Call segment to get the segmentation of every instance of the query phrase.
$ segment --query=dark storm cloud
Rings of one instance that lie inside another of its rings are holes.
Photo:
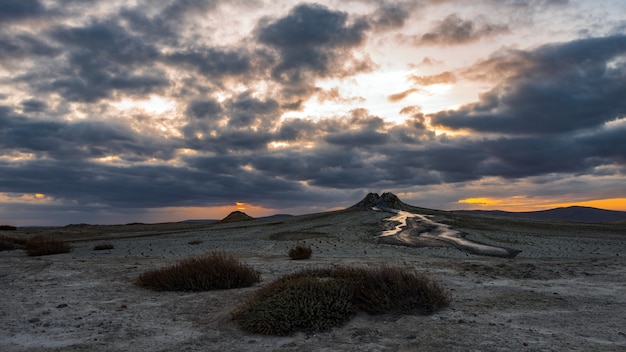
[[[508,32],[509,30],[508,26],[499,24],[493,24],[488,22],[484,19],[479,19],[474,21],[470,20],[464,20],[455,14],[451,14],[442,21],[437,24],[431,31],[422,35],[419,44],[453,45],[463,44],[479,40],[482,38]]]
[[[88,24],[82,27],[58,27],[51,30],[50,36],[71,51],[76,51],[85,52],[93,56],[97,55],[116,63],[131,64],[155,59],[159,54],[158,50],[144,41],[143,38],[135,36],[129,33],[117,23],[113,21],[97,21]]]
[[[314,90],[312,82],[315,77],[341,76],[349,75],[369,69],[369,63],[362,61],[346,66],[347,62],[356,60],[350,51],[364,43],[366,32],[369,28],[369,24],[364,20],[357,20],[350,24],[347,13],[334,11],[320,5],[309,4],[297,5],[286,17],[271,21],[266,21],[260,24],[256,31],[259,42],[276,50],[279,60],[272,70],[273,79],[285,85],[284,93],[288,96],[304,96],[312,94]]]
[[[188,104],[187,111],[187,115],[197,119],[215,119],[220,116],[223,110],[222,106],[217,100],[213,99],[204,99],[200,100],[193,100]]]
[[[596,133],[585,135],[578,139],[580,147],[589,157],[597,158],[596,162],[601,162],[605,164],[612,164],[621,166],[626,175],[626,143],[623,142],[626,135],[626,123],[622,123],[620,127],[611,127],[602,129]]]
[[[508,73],[507,78],[495,88],[483,94],[479,102],[465,106],[457,110],[438,113],[432,116],[433,123],[455,129],[471,129],[476,131],[515,134],[546,134],[563,133],[600,126],[609,121],[626,115],[626,62],[620,59],[626,52],[626,35],[613,37],[586,39],[560,44],[545,45],[535,50],[521,53],[512,52],[513,61],[506,55],[499,55],[475,66],[479,76],[491,76],[492,72],[480,73],[483,69],[504,68]],[[519,61],[525,64],[517,66],[518,70],[506,63]]]
[[[260,173],[280,174],[284,179],[296,181],[305,180],[311,185],[341,189],[349,189],[357,185],[364,188],[393,186],[404,187],[473,181],[492,176],[507,179],[519,179],[554,174],[593,173],[595,168],[604,165],[624,165],[624,150],[617,141],[624,136],[624,125],[603,128],[592,133],[576,136],[565,135],[560,137],[526,136],[491,139],[451,138],[444,135],[438,136],[424,128],[422,114],[416,114],[415,120],[393,127],[384,134],[377,132],[383,122],[361,111],[342,120],[322,121],[293,120],[285,123],[279,132],[271,139],[297,142],[316,141],[321,135],[326,144],[317,142],[313,149],[287,149],[274,152],[261,151],[247,161]]]
[[[370,25],[376,30],[385,30],[401,28],[404,25],[410,14],[410,9],[406,6],[398,4],[384,4],[376,10],[369,18]]]
[[[133,32],[141,33],[145,37],[154,40],[175,45],[180,45],[180,29],[188,24],[188,18],[194,16],[200,16],[212,10],[221,1],[215,0],[184,0],[180,1],[171,1],[158,12],[151,16],[147,15],[154,7],[153,3],[144,4],[133,7],[127,7],[120,10],[119,15]]]
[[[55,56],[62,51],[58,48],[51,46],[33,35],[26,33],[14,33],[6,32],[4,33],[0,33],[0,63],[9,60],[18,60],[34,56]]]
[[[240,49],[233,49],[229,50],[206,47],[207,48],[197,49],[194,51],[181,51],[168,55],[165,60],[176,67],[186,66],[198,71],[205,76],[209,78],[217,78],[230,75],[242,75],[248,73],[252,66],[251,57]]]
[[[45,13],[45,8],[39,0],[2,0],[0,3],[0,27],[4,21],[16,21],[39,16]]]
[[[90,120],[71,122],[35,119],[15,113],[9,107],[0,107],[0,150],[4,154],[10,155],[13,150],[29,153],[36,153],[52,160],[96,158],[113,155],[137,161],[153,158],[170,159],[173,146],[171,142],[157,141],[151,140],[150,136],[135,134],[126,125],[111,123],[107,123]],[[24,105],[40,109],[44,107],[39,101],[29,100]]]
[[[187,108],[187,114],[191,118],[188,124],[182,129],[188,139],[187,144],[193,149],[208,150],[219,153],[226,153],[238,150],[264,150],[273,137],[269,130],[274,128],[280,117],[282,111],[278,101],[270,98],[266,99],[260,99],[252,96],[251,92],[244,92],[221,103],[213,99],[195,100]],[[226,123],[218,125],[221,121]]]
[[[94,22],[82,27],[56,27],[47,34],[63,47],[66,54],[57,63],[59,70],[53,73],[41,72],[36,75],[27,75],[21,79],[30,82],[38,91],[56,91],[69,101],[92,102],[108,97],[115,91],[123,91],[129,94],[145,94],[167,86],[169,82],[165,77],[164,73],[152,67],[155,60],[159,58],[158,50],[144,42],[143,38],[132,35],[112,20],[102,22]]]
[[[39,100],[35,99],[31,99],[23,101],[22,100],[21,106],[22,104],[22,108],[25,113],[32,112],[40,112],[45,111],[47,107],[47,103],[44,101]]]
[[[385,144],[389,139],[388,134],[375,131],[370,131],[354,132],[346,131],[348,132],[337,133],[326,137],[325,140],[329,143],[337,145],[354,147],[356,148],[369,145],[374,145]]]
[[[263,100],[253,97],[250,92],[246,92],[239,95],[234,99],[230,100],[226,104],[229,114],[229,126],[236,127],[245,127],[254,125],[258,123],[262,125],[271,126],[279,118],[280,108],[278,103],[276,100],[272,99]]]

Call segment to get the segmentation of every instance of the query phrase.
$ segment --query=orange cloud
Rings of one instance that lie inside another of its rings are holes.
[[[411,94],[420,91],[420,90],[416,88],[412,88],[407,90],[400,93],[394,94],[388,96],[388,101],[391,102],[396,102],[400,101],[404,99]]]
[[[440,84],[451,84],[457,82],[456,76],[452,73],[448,71],[436,75],[424,76],[411,75],[408,79],[419,85],[425,86],[429,85]]]

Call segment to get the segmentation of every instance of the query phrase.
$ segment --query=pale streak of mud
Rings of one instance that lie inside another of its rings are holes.
[[[429,219],[426,215],[413,213],[395,209],[384,209],[374,208],[374,210],[384,211],[396,214],[384,221],[397,223],[393,229],[383,230],[379,236],[383,243],[388,242],[394,244],[402,244],[410,246],[429,246],[429,244],[439,241],[450,244],[459,249],[473,254],[509,258],[514,258],[520,251],[501,247],[493,246],[469,240],[465,238],[463,233],[453,229],[448,225],[439,223]],[[393,238],[390,242],[389,238]]]

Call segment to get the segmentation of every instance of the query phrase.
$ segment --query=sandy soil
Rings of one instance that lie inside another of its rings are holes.
[[[626,225],[589,225],[494,219],[434,212],[435,219],[462,230],[473,240],[523,251],[514,259],[478,256],[449,247],[413,248],[376,243],[382,219],[390,214],[370,211],[355,211],[319,214],[283,219],[225,224],[173,224],[94,227],[86,226],[50,230],[42,229],[6,233],[12,236],[29,236],[42,232],[70,240],[75,249],[71,253],[29,258],[20,250],[0,252],[0,351],[371,351],[626,351]],[[449,291],[453,300],[450,307],[431,316],[392,315],[372,316],[360,314],[344,326],[325,333],[277,337],[248,334],[238,329],[230,320],[230,312],[260,286],[284,274],[305,268],[329,265],[379,265],[383,263],[408,266],[434,279]],[[251,288],[196,293],[151,291],[135,286],[132,281],[145,270],[175,263],[180,259],[212,250],[228,250],[261,272],[262,282]],[[313,247],[313,258],[305,261],[290,261],[286,253],[298,240]],[[115,246],[113,250],[93,251],[94,244],[109,242]]]

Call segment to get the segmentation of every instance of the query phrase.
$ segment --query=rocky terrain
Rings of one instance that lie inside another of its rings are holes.
[[[0,251],[0,351],[391,351],[622,351],[626,349],[626,224],[581,224],[487,217],[410,207],[433,220],[463,232],[471,240],[521,251],[514,259],[475,255],[450,246],[418,247],[384,244],[379,241],[382,225],[391,214],[357,204],[348,210],[273,219],[256,219],[243,222],[209,223],[134,224],[114,226],[79,225],[53,229],[19,229],[6,235],[27,237],[43,234],[68,241],[74,248],[70,253],[28,258],[22,250]],[[231,320],[230,313],[259,287],[282,275],[311,267],[346,265],[377,266],[382,264],[406,266],[439,282],[452,296],[451,306],[430,316],[360,314],[342,327],[318,334],[300,333],[285,337],[254,335],[243,332]],[[195,293],[183,292],[155,292],[138,287],[132,282],[144,271],[172,264],[178,260],[216,250],[229,251],[258,270],[263,280],[255,287]],[[290,261],[286,251],[297,243],[305,243],[313,249],[313,258],[301,261]],[[94,246],[104,242],[112,244],[114,249],[95,251]]]

